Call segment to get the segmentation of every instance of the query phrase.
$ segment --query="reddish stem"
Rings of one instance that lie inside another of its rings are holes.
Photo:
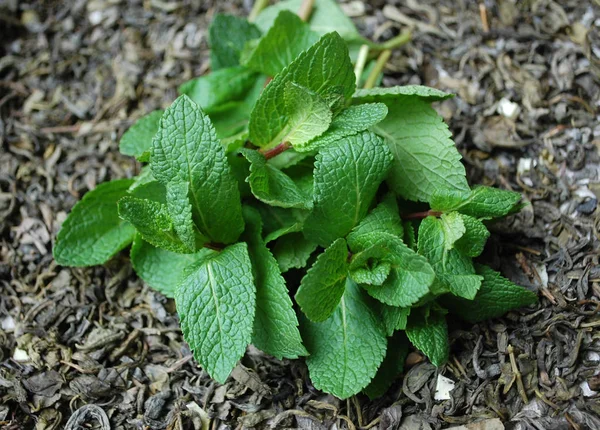
[[[225,245],[223,244],[209,242],[202,245],[206,248],[216,251],[222,251],[225,247]]]
[[[423,219],[428,217],[429,216],[439,217],[444,213],[440,211],[429,210],[427,211],[417,212],[404,215],[402,215],[402,219],[404,220],[419,219]]]
[[[278,145],[272,148],[265,151],[261,150],[260,151],[267,160],[272,158],[278,155],[291,148],[291,144],[288,142],[283,142]]]

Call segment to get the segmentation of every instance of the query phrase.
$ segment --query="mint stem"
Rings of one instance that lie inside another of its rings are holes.
[[[444,213],[440,211],[429,210],[427,211],[417,212],[404,215],[402,215],[402,219],[404,220],[419,219],[423,219],[428,217],[429,216],[439,217]]]
[[[225,247],[225,245],[223,244],[209,242],[202,245],[206,248],[217,251],[222,251]]]
[[[371,71],[367,79],[363,88],[366,89],[370,89],[374,87],[379,76],[385,66],[391,55],[391,49],[387,49],[382,51],[377,59],[376,63],[374,67]]]
[[[268,5],[269,1],[270,0],[256,0],[254,4],[248,17],[248,21],[252,23],[253,22],[254,22],[262,10]]]
[[[360,82],[367,59],[369,52],[369,45],[363,44],[360,48],[355,66],[354,71],[356,78],[356,84],[358,88]]]
[[[291,146],[289,142],[285,141],[270,149],[263,151],[264,150],[259,150],[267,160],[272,158],[278,155],[291,148]]]

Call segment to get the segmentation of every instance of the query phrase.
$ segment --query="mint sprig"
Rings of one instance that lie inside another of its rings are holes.
[[[75,206],[60,230],[53,251],[57,264],[75,267],[102,264],[131,244],[131,266],[148,285],[175,300],[183,334],[199,364],[217,381],[224,382],[250,344],[279,359],[294,359],[305,356],[313,386],[344,399],[364,390],[371,398],[381,395],[401,372],[410,344],[421,350],[436,365],[443,365],[448,356],[447,311],[470,322],[500,316],[509,310],[534,303],[537,296],[473,260],[482,253],[489,234],[487,223],[521,209],[519,193],[486,187],[470,187],[448,128],[430,104],[451,96],[438,90],[420,86],[356,89],[353,61],[359,44],[380,48],[361,37],[333,0],[317,0],[311,18],[305,23],[294,14],[302,1],[284,0],[264,10],[253,25],[239,17],[217,15],[210,29],[212,72],[181,85],[181,96],[163,111],[154,111],[138,120],[122,137],[120,150],[146,164],[138,177],[101,184]]]

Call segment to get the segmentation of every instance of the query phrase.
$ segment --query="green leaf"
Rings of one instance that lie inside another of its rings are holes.
[[[175,300],[185,341],[189,344],[196,360],[212,378],[223,384],[231,371],[245,352],[247,346],[251,341],[256,302],[256,297],[252,274],[252,268],[246,244],[239,243],[216,252],[188,271],[187,275],[178,286],[175,293]]]
[[[259,349],[279,359],[286,358],[297,358],[308,354],[303,345],[298,326],[298,322],[288,290],[279,269],[277,262],[265,244],[261,236],[262,221],[256,209],[249,207],[244,207],[244,215],[246,223],[246,231],[243,236],[247,243],[252,264],[256,288],[256,311],[252,342]]]
[[[391,263],[383,259],[386,257],[384,248],[375,245],[368,248],[363,251],[353,255],[349,269],[350,275],[354,281],[360,284],[378,285],[382,285],[388,277],[391,270]]]
[[[380,122],[386,117],[388,110],[386,105],[382,103],[371,103],[369,104],[363,104],[349,107],[340,112],[333,120],[329,128],[326,132],[303,145],[295,148],[299,151],[306,152],[315,151],[322,147],[330,145],[344,137],[353,135],[359,132],[367,129]]]
[[[326,247],[337,238],[346,236],[365,216],[380,184],[386,176],[392,161],[391,154],[381,139],[371,132],[363,132],[356,135],[344,138],[331,146],[323,148],[316,157],[314,176],[314,210],[305,222],[304,231],[306,237]]]
[[[130,256],[132,265],[138,276],[152,288],[160,292],[170,298],[174,297],[176,287],[182,280],[188,267],[195,265],[212,252],[205,248],[193,254],[184,254],[171,252],[154,246],[144,240],[140,234],[136,234],[131,249]]]
[[[417,249],[417,241],[415,232],[415,228],[414,221],[404,221],[403,224],[404,235],[403,239],[409,248],[416,251]]]
[[[269,83],[262,93],[251,114],[249,126],[251,143],[260,147],[271,147],[281,142],[281,138],[285,134],[289,118],[285,113],[284,91],[288,82],[293,82],[308,89],[322,96],[326,95],[334,87],[339,88],[339,92],[347,99],[351,97],[355,87],[355,81],[352,64],[348,56],[348,50],[343,40],[335,32],[324,36],[309,49],[301,54]]]
[[[484,224],[478,219],[464,214],[460,214],[461,218],[466,230],[465,234],[461,238],[456,241],[455,246],[459,252],[470,257],[478,257],[483,251],[488,238],[489,238],[490,234]]]
[[[217,14],[213,19],[210,25],[209,32],[209,43],[211,50],[210,54],[211,60],[211,69],[215,71],[222,69],[239,65],[240,55],[246,43],[251,40],[257,39],[261,36],[261,32],[255,25],[250,23],[244,18],[231,15]]]
[[[200,106],[205,113],[210,115],[214,113],[223,111],[234,106],[236,102],[241,102],[245,97],[250,88],[255,84],[257,74],[241,66],[237,66],[225,69],[222,69],[186,82],[179,87],[179,93],[187,96],[195,103]]]
[[[189,186],[187,182],[171,182],[167,184],[166,204],[168,212],[172,219],[174,229],[182,243],[191,251],[194,251],[201,247],[208,240],[198,230],[194,224],[192,218],[192,207],[189,198]]]
[[[373,239],[379,239],[379,235],[373,235],[373,233],[388,233],[399,237],[403,237],[403,226],[398,211],[398,206],[393,194],[388,194],[379,205],[368,214],[350,233],[347,238],[349,248],[353,252],[358,252],[366,249],[374,244]]]
[[[301,53],[312,46],[319,38],[318,34],[310,30],[310,27],[299,18],[297,14],[289,11],[281,11],[268,31],[260,40],[254,50],[242,61],[246,67],[272,77],[279,73],[295,59]]]
[[[429,87],[417,85],[409,85],[405,86],[396,86],[383,88],[357,89],[352,98],[353,103],[384,102],[391,102],[403,96],[409,96],[416,97],[425,102],[431,102],[445,100],[454,97],[454,95]]]
[[[136,157],[139,161],[146,162],[149,160],[151,146],[153,137],[158,131],[160,120],[164,112],[163,110],[155,110],[136,121],[123,135],[119,143],[119,149],[122,154]]]
[[[469,299],[473,299],[481,285],[481,276],[475,274],[475,270],[470,258],[462,254],[457,249],[449,249],[448,242],[453,240],[453,235],[448,237],[441,221],[431,216],[424,219],[419,227],[418,244],[418,249],[420,254],[426,257],[433,267],[437,277],[444,285],[451,292],[455,295]]]
[[[440,218],[440,225],[442,229],[444,236],[444,247],[446,251],[451,250],[454,246],[455,242],[459,240],[465,234],[466,230],[463,220],[459,214],[455,212],[450,212],[452,213],[442,214]]]
[[[332,394],[342,400],[357,393],[367,386],[375,375],[385,355],[387,341],[380,322],[368,304],[368,300],[353,281],[348,278],[344,294],[332,315],[325,322],[315,323],[303,318],[301,322],[301,329],[305,343],[310,354],[306,359],[311,380],[316,388]]]
[[[384,395],[394,382],[402,373],[404,369],[404,364],[408,355],[410,345],[404,333],[398,331],[388,342],[387,353],[375,376],[368,386],[363,390],[371,400],[373,400]]]
[[[135,234],[135,229],[131,224],[118,218],[117,201],[126,195],[128,188],[133,184],[133,180],[125,179],[104,183],[85,194],[82,200],[75,205],[59,231],[53,250],[54,258],[59,265],[80,267],[103,264],[121,250],[131,243]]]
[[[443,303],[452,313],[469,322],[474,323],[488,319],[495,318],[504,315],[506,312],[533,304],[537,302],[537,295],[530,291],[513,283],[504,277],[499,273],[484,265],[476,265],[476,270],[479,275],[483,276],[481,287],[473,300],[468,300],[448,295],[442,298]]]
[[[388,178],[388,184],[399,195],[410,200],[429,201],[437,189],[451,189],[468,194],[469,188],[466,180],[464,167],[460,161],[461,157],[452,140],[450,131],[442,119],[429,104],[414,97],[407,96],[393,99],[387,103],[389,111],[385,119],[371,129],[383,137],[394,155],[394,162]]]
[[[293,268],[299,269],[306,266],[311,255],[319,245],[306,239],[299,233],[293,233],[282,237],[276,242],[273,248],[273,253],[278,263],[281,272],[284,273]]]
[[[348,251],[345,240],[340,238],[318,256],[316,261],[303,278],[294,298],[304,313],[311,321],[320,322],[326,320],[335,310],[344,292],[349,265],[348,260]]]
[[[256,201],[253,206],[258,209],[263,220],[263,234],[267,243],[289,233],[297,232],[301,231],[305,220],[310,211],[292,208],[288,209],[284,208],[267,205]]]
[[[192,206],[193,219],[201,232],[217,243],[230,243],[236,241],[243,230],[244,224],[242,217],[240,198],[237,182],[230,170],[224,150],[216,137],[214,129],[209,119],[194,102],[184,95],[179,97],[164,113],[160,128],[153,142],[151,165],[153,174],[160,183],[167,184],[173,181],[189,182],[189,194]]]
[[[425,354],[435,366],[441,366],[448,360],[449,351],[448,330],[445,315],[441,312],[432,309],[428,317],[421,312],[413,317],[412,314],[406,329],[406,333],[411,343]]]
[[[129,222],[133,225],[146,241],[157,247],[177,253],[193,253],[196,249],[190,249],[187,245],[182,242],[174,228],[172,219],[167,209],[167,206],[154,201],[142,199],[131,196],[125,196],[118,201],[118,213],[121,218]]]
[[[427,259],[410,249],[396,236],[386,233],[372,233],[374,246],[380,248],[383,261],[388,261],[391,265],[390,274],[382,285],[375,285],[363,284],[362,287],[366,289],[369,294],[381,302],[391,306],[406,307],[413,305],[428,294],[435,278],[435,274]]]
[[[302,192],[296,185],[292,179],[283,172],[267,163],[265,157],[256,150],[242,149],[240,151],[250,163],[250,174],[247,179],[253,194],[257,199],[272,206],[276,206],[286,208],[295,208],[308,209],[312,207],[312,202],[309,197]]]
[[[463,193],[458,193],[452,190],[441,189],[434,193],[431,200],[431,206],[433,210],[444,211],[456,211],[477,218],[488,219],[502,217],[511,213],[518,207],[522,197],[520,193],[483,186],[477,186],[466,195]]]
[[[332,119],[332,113],[326,101],[319,95],[299,85],[292,82],[288,82],[285,87],[284,94],[286,113],[289,119],[285,136],[282,140],[291,143],[295,149],[302,148],[302,146],[314,138],[320,135],[328,129]]]
[[[404,308],[389,306],[381,303],[381,313],[383,321],[387,336],[392,336],[393,333],[398,330],[405,330],[407,326],[408,318],[411,312],[411,308],[409,307]]]

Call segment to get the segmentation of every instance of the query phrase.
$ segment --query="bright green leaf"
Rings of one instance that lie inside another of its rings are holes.
[[[455,246],[459,252],[470,257],[477,257],[482,253],[488,238],[489,238],[490,234],[484,224],[478,219],[464,214],[460,214],[466,231],[464,235],[460,239],[456,241]]]
[[[157,132],[159,127],[159,123],[164,111],[162,110],[156,110],[139,119],[124,133],[119,143],[119,149],[122,154],[136,157],[139,161],[146,162],[149,160],[150,151],[152,144],[152,139]]]
[[[222,69],[239,65],[240,55],[246,43],[251,40],[257,39],[261,36],[261,32],[255,25],[250,23],[244,18],[231,15],[218,14],[214,16],[209,28],[209,44],[211,48],[211,69],[215,71]]]
[[[431,205],[432,209],[440,211],[456,211],[476,218],[491,219],[505,216],[513,212],[518,207],[522,197],[520,193],[483,186],[477,186],[469,193],[465,194],[450,190],[441,189],[434,193],[431,200]]]
[[[396,86],[383,88],[357,89],[352,98],[353,103],[384,102],[390,102],[402,96],[407,96],[416,97],[425,102],[431,102],[443,100],[454,97],[454,95],[429,87],[417,85],[409,85],[405,86]]]
[[[381,203],[366,216],[349,234],[347,238],[349,248],[353,252],[358,252],[366,249],[374,244],[373,239],[378,239],[378,236],[371,233],[388,233],[399,237],[403,237],[403,226],[398,211],[398,206],[393,194],[388,194]]]
[[[188,271],[187,275],[178,286],[174,296],[185,341],[189,344],[196,360],[212,378],[223,384],[245,351],[247,346],[251,341],[256,302],[256,297],[252,274],[252,268],[246,244],[239,243],[216,252]]]
[[[190,251],[194,251],[208,241],[207,238],[202,236],[194,224],[192,218],[192,207],[189,198],[189,186],[187,182],[171,182],[167,184],[166,203],[168,212],[173,222],[173,227],[179,238],[182,242]]]
[[[461,238],[465,234],[466,230],[463,220],[459,214],[455,212],[450,212],[452,213],[442,214],[440,218],[439,217],[441,227],[444,235],[444,247],[446,251],[451,250],[454,246],[455,242]]]
[[[448,360],[449,351],[448,330],[445,315],[441,312],[432,310],[429,314],[427,318],[421,312],[413,317],[412,314],[406,329],[406,333],[411,343],[425,354],[435,366],[441,366]]]
[[[317,94],[299,85],[292,82],[287,82],[284,92],[285,108],[289,119],[286,131],[285,136],[282,140],[291,143],[293,147],[297,150],[314,138],[320,135],[328,129],[332,119],[332,113],[324,99]]]
[[[313,265],[306,273],[295,296],[296,301],[304,313],[311,321],[320,322],[326,320],[336,309],[343,294],[348,274],[348,251],[345,240],[340,238],[336,241],[321,254]]]
[[[315,323],[303,318],[301,322],[302,335],[310,355],[306,359],[311,379],[315,387],[332,394],[342,400],[357,393],[366,387],[375,375],[385,356],[387,341],[380,322],[369,306],[368,300],[353,281],[348,278],[344,293],[333,313],[325,322]]]
[[[189,194],[192,206],[193,219],[201,232],[217,243],[230,243],[236,241],[244,227],[241,211],[240,197],[237,182],[230,170],[224,150],[219,142],[209,119],[194,102],[184,95],[179,97],[164,113],[160,128],[153,142],[151,165],[153,174],[157,180],[166,185],[172,181],[183,181],[189,183]]]
[[[126,195],[128,188],[133,184],[133,180],[125,179],[101,184],[93,190],[86,193],[81,201],[76,204],[62,226],[53,249],[53,255],[58,265],[79,267],[103,264],[121,250],[131,243],[135,234],[135,229],[130,223],[119,218],[117,207],[117,201]]]
[[[318,243],[322,246],[327,246],[339,237],[344,237],[360,222],[367,212],[380,184],[386,176],[392,161],[391,155],[380,138],[369,132],[363,132],[356,135],[344,138],[331,146],[323,148],[316,157],[314,176],[314,210],[305,222],[304,233],[307,238]]]

